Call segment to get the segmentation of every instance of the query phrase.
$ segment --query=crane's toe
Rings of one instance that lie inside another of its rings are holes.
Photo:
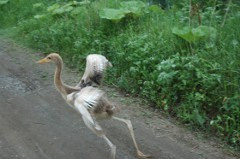
[[[137,151],[137,154],[138,158],[144,159],[148,159],[153,157],[150,155],[146,155],[141,152],[142,151]]]

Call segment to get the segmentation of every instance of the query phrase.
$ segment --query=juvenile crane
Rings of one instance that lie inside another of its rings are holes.
[[[100,125],[98,124],[97,119],[109,119],[111,118],[115,120],[123,122],[127,125],[131,135],[136,151],[138,157],[143,159],[150,158],[151,156],[143,154],[139,149],[137,144],[135,138],[132,125],[130,120],[119,118],[113,115],[119,110],[117,106],[109,102],[104,92],[96,87],[89,86],[83,87],[72,87],[67,85],[63,83],[61,77],[61,73],[63,66],[63,62],[61,57],[56,53],[52,53],[40,60],[36,63],[42,64],[52,62],[56,65],[56,68],[54,78],[54,82],[57,89],[68,104],[79,113],[80,113],[84,122],[87,127],[91,130],[98,136],[103,138],[107,143],[110,147],[111,151],[111,159],[115,159],[116,153],[116,146],[107,138],[102,129]]]

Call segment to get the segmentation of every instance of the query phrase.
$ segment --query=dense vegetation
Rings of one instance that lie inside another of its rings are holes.
[[[0,26],[2,30],[15,28],[17,37],[25,40],[31,46],[44,52],[57,51],[67,60],[69,67],[83,68],[82,60],[87,54],[94,53],[104,54],[107,58],[111,60],[114,66],[110,71],[109,83],[113,83],[128,92],[141,96],[159,108],[193,127],[198,128],[219,136],[226,142],[238,149],[240,144],[240,29],[239,25],[240,19],[240,3],[236,0],[222,1],[216,0],[200,1],[202,0],[165,1],[164,8],[159,7],[158,1],[139,1],[109,0],[87,1],[82,2],[62,0],[55,1],[43,0],[0,0]]]

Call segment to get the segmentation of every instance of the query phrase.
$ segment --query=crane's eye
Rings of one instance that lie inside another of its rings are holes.
[[[51,60],[51,59],[50,55],[49,57],[46,58],[50,60]]]

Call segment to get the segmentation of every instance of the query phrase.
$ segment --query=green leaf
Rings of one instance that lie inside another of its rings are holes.
[[[73,7],[68,5],[65,5],[65,6],[55,9],[52,14],[54,15],[57,14],[61,14],[72,11],[73,9]]]
[[[10,1],[8,0],[0,0],[0,5],[3,5],[8,3]]]
[[[192,32],[190,27],[185,27],[181,29],[180,29],[176,27],[175,26],[172,30],[172,33],[180,37],[189,42],[191,42],[195,41],[195,38]]]
[[[143,12],[144,14],[143,10],[146,6],[146,4],[141,1],[125,1],[127,2],[122,2],[120,3],[121,7],[120,9],[116,9],[106,8],[103,9],[99,12],[100,18],[105,19],[116,21],[119,21],[128,15],[135,16],[140,16]]]
[[[132,13],[139,16],[140,15],[143,13],[143,9],[147,6],[146,5],[144,2],[140,1],[124,1],[126,2],[121,2],[120,4],[122,9],[126,11],[126,12],[129,11],[127,12]]]
[[[151,5],[149,8],[150,11],[157,13],[162,13],[164,11],[157,5]]]
[[[116,9],[104,8],[106,9],[102,9],[99,14],[100,16],[100,18],[105,19],[111,20],[118,21],[125,17],[125,11],[121,9]]]
[[[206,26],[200,26],[194,29],[192,29],[193,35],[200,38],[201,37],[205,37],[210,36],[212,38],[216,38],[217,32],[217,30],[215,28]]]
[[[34,5],[33,3],[33,8],[39,8],[44,6],[43,3],[35,3]]]
[[[34,18],[37,19],[41,19],[47,16],[44,14],[41,15],[35,15]]]
[[[79,5],[87,5],[87,4],[90,4],[90,1],[89,0],[85,0],[81,2],[77,2]],[[76,2],[76,1],[75,1]]]
[[[193,111],[193,115],[196,121],[202,126],[205,122],[206,121],[199,113],[198,109],[196,109]]]
[[[47,10],[48,12],[52,12],[57,9],[60,8],[60,5],[56,3],[56,4],[53,5],[48,7]]]
[[[81,7],[75,7],[71,12],[72,15],[78,15],[79,14],[84,13],[83,8]]]
[[[172,29],[172,33],[176,35],[189,42],[189,43],[194,42],[202,38],[210,37],[211,38],[216,38],[216,34],[217,32],[215,28],[206,26],[200,26],[196,28],[192,28],[187,26],[187,27],[182,28],[182,29],[175,27]]]
[[[74,7],[78,6],[90,4],[90,1],[89,0],[85,0],[81,2],[75,1],[71,1],[66,4],[68,6],[76,6]]]

